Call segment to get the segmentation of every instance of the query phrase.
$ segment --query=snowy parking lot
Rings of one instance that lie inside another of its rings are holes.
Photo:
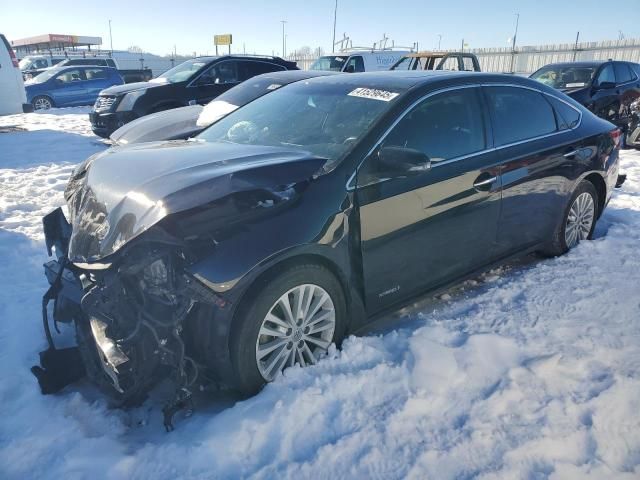
[[[0,117],[0,479],[38,478],[255,478],[480,479],[638,479],[640,474],[640,151],[622,150],[622,171],[629,175],[626,184],[617,191],[597,227],[594,241],[582,243],[563,258],[551,259],[528,258],[497,269],[399,313],[398,323],[387,323],[366,337],[352,337],[315,367],[291,368],[254,398],[239,400],[229,392],[201,394],[193,417],[178,420],[175,432],[165,434],[159,410],[162,404],[152,396],[142,407],[127,411],[109,409],[106,400],[89,384],[75,385],[54,396],[42,396],[28,368],[37,363],[37,353],[46,347],[41,320],[41,297],[47,286],[41,265],[46,258],[40,217],[63,203],[63,188],[74,165],[108,146],[91,133],[86,107]]]

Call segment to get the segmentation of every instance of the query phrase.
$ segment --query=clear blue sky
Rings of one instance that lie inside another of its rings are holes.
[[[164,54],[172,52],[175,43],[178,53],[186,54],[214,52],[213,35],[217,33],[232,33],[234,37],[233,51],[241,53],[244,43],[247,53],[280,53],[282,49],[282,20],[287,20],[287,52],[302,46],[330,48],[332,33],[334,0],[277,0],[269,2],[257,0],[233,0],[224,2],[213,0],[107,0],[102,8],[96,8],[97,2],[35,0],[15,1],[5,0],[0,10],[0,29],[10,40],[45,33],[102,36],[104,48],[109,48],[108,20],[112,19],[114,49],[123,49],[136,45],[151,53]],[[470,48],[507,46],[507,39],[513,35],[516,13],[520,13],[520,24],[517,41],[520,46],[547,43],[574,43],[577,30],[581,32],[581,41],[617,39],[620,29],[626,37],[640,38],[640,0],[564,0],[484,0],[433,1],[429,0],[380,1],[339,0],[336,37],[341,37],[345,31],[356,45],[370,45],[385,33],[398,44],[409,45],[417,41],[422,50],[437,47],[438,34],[442,34],[442,48],[458,48],[463,37]]]

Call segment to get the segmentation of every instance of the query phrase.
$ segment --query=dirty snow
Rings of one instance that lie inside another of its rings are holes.
[[[167,478],[284,478],[548,479],[640,479],[640,151],[622,151],[622,168],[630,175],[626,185],[615,196],[598,226],[595,241],[584,243],[565,257],[552,260],[527,259],[515,262],[398,313],[396,323],[388,322],[369,336],[347,339],[341,352],[334,351],[316,367],[290,370],[252,399],[239,400],[227,392],[199,396],[196,415],[179,421],[176,432],[165,434],[158,414],[159,400],[151,399],[142,407],[129,411],[111,410],[92,386],[83,383],[54,396],[41,396],[29,369],[45,345],[40,318],[40,299],[46,285],[40,265],[46,260],[39,218],[61,202],[65,181],[73,165],[106,146],[89,132],[86,110],[78,108],[0,118],[0,131],[9,125],[23,129],[0,134],[0,472],[1,479]]]

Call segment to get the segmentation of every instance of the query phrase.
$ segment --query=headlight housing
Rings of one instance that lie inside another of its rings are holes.
[[[116,111],[128,111],[132,110],[137,100],[146,93],[146,89],[139,89],[141,90],[136,90],[132,92],[127,93],[118,105]]]

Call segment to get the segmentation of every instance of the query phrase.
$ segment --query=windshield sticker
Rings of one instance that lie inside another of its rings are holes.
[[[587,85],[583,82],[576,82],[574,83],[567,83],[565,87],[566,88],[570,88],[583,87]]]
[[[281,87],[283,85],[279,84],[270,84],[267,88],[267,90],[274,90]]]
[[[398,93],[375,89],[360,87],[362,88],[357,88],[349,93],[347,95],[357,97],[366,98],[388,102],[392,100],[398,96]]]

